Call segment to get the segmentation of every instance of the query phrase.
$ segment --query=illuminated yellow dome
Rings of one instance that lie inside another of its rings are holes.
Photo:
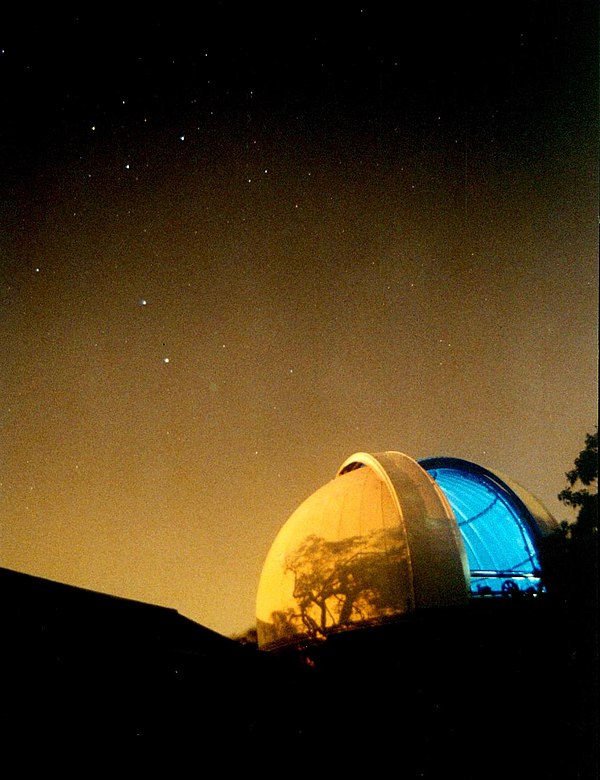
[[[467,602],[469,590],[469,569],[460,531],[445,495],[429,475],[416,461],[398,451],[377,454],[357,453],[343,463],[336,477],[305,500],[280,530],[266,558],[260,580],[257,598],[257,623],[259,646],[274,647],[303,639],[316,641],[331,632],[381,622],[423,607],[453,605]]]

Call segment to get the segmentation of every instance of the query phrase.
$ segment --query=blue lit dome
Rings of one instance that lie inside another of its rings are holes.
[[[462,459],[447,457],[435,457],[419,460],[420,466],[427,471],[447,497],[458,523],[469,561],[471,592],[474,596],[495,595],[520,591],[535,593],[541,588],[541,569],[539,555],[539,542],[557,527],[556,521],[539,501],[521,486],[499,473]]]

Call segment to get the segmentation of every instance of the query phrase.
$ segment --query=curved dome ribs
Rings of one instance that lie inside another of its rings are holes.
[[[480,529],[476,522],[492,509],[497,502],[497,496],[482,510],[476,514],[472,514],[472,496],[470,504],[468,491],[458,489],[456,481],[447,476],[442,487],[449,501],[457,519],[458,526],[461,532],[463,542],[466,548],[471,572],[477,569],[484,569],[489,568],[494,557],[490,545],[481,532],[485,529]],[[437,472],[431,472],[431,476],[437,481]]]
[[[519,494],[499,475],[473,463],[453,458],[439,457],[420,461],[421,466],[427,470],[446,494],[457,518],[469,560],[472,595],[491,595],[519,591],[536,592],[541,589],[540,569],[537,543],[554,521],[548,514],[539,518],[539,501],[519,487]]]
[[[459,527],[463,527],[476,521],[483,517],[487,514],[494,509],[499,500],[498,496],[494,496],[490,504],[485,507],[479,512],[473,516],[467,517],[461,521],[459,521]]]

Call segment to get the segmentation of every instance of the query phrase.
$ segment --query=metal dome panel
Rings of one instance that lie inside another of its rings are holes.
[[[385,621],[419,608],[464,603],[468,597],[468,566],[460,532],[447,499],[431,477],[412,459],[402,453],[388,452],[379,454],[357,453],[343,464],[336,477],[305,500],[280,530],[265,560],[257,596],[257,628],[260,647],[273,647],[301,640],[317,640],[334,632]]]

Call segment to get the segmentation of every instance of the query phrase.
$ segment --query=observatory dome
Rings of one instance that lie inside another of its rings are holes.
[[[382,622],[418,609],[467,603],[469,593],[469,565],[461,534],[451,506],[443,490],[423,467],[407,455],[397,452],[386,452],[378,454],[357,453],[345,461],[334,478],[306,499],[282,527],[266,557],[257,593],[257,626],[259,646],[270,648],[304,639],[315,640],[334,632]]]
[[[557,527],[556,521],[538,500],[520,485],[500,473],[465,460],[448,457],[435,457],[420,460],[418,464],[432,476],[449,501],[459,526],[468,557],[472,595],[492,595],[522,591],[536,593],[541,586],[541,569],[539,555],[540,541]]]

